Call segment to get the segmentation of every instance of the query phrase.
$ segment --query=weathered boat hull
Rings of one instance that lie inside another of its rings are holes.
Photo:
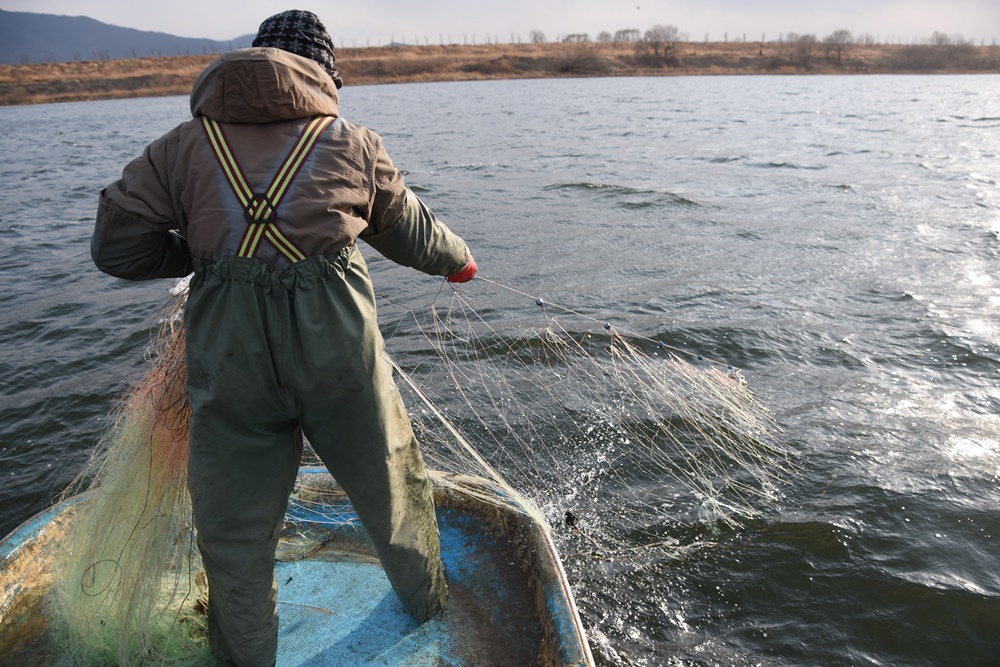
[[[279,588],[279,666],[329,665],[544,666],[590,666],[593,662],[567,580],[553,545],[544,529],[524,514],[478,500],[457,491],[437,490],[436,499],[443,558],[449,587],[449,604],[444,616],[420,625],[405,615],[350,504],[323,469],[303,468],[290,504],[276,566]],[[72,512],[72,499],[29,520],[0,543],[0,664],[15,659],[19,665],[49,664],[42,601],[51,576],[46,571],[47,554],[58,543],[61,522]]]

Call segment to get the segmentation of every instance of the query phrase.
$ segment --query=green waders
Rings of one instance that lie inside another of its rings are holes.
[[[363,258],[353,246],[330,260],[314,256],[278,273],[257,260],[235,257],[197,267],[185,311],[189,397],[192,408],[189,480],[198,540],[209,582],[209,631],[214,655],[243,667],[272,666],[277,652],[277,588],[273,560],[287,502],[298,472],[303,433],[348,495],[376,549],[389,580],[407,613],[420,621],[442,612],[447,597],[431,484],[392,375],[377,326],[374,296]]]

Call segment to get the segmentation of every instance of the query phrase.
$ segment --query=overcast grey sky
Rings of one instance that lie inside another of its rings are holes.
[[[601,31],[635,28],[643,31],[656,24],[676,25],[691,41],[722,40],[727,32],[729,39],[773,40],[787,33],[814,34],[821,39],[837,29],[878,36],[884,41],[910,41],[928,38],[936,31],[990,44],[1000,39],[1000,0],[833,0],[825,3],[796,0],[510,0],[488,3],[466,0],[366,0],[353,2],[280,0],[171,0],[166,2],[142,0],[0,0],[0,9],[88,17],[118,26],[221,40],[255,32],[261,20],[274,13],[291,8],[312,10],[324,20],[337,46],[381,45],[393,40],[436,44],[449,39],[454,42],[527,40],[529,30],[542,30],[550,41],[570,33],[588,33],[592,39]]]

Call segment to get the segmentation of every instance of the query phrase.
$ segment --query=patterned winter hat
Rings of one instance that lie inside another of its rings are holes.
[[[336,66],[333,42],[321,20],[312,12],[301,10],[288,10],[265,19],[260,26],[257,35],[252,43],[252,47],[273,47],[311,59],[318,63],[330,74],[338,89],[342,87],[343,82]]]

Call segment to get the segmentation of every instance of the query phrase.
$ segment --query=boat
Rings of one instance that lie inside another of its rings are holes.
[[[277,667],[323,666],[434,666],[592,667],[594,663],[568,581],[555,548],[545,528],[527,514],[461,490],[470,483],[435,485],[435,497],[444,565],[449,587],[448,608],[443,616],[419,625],[406,615],[390,587],[371,544],[347,498],[324,468],[302,467],[291,499],[276,559],[280,623]],[[51,550],[58,547],[59,526],[70,517],[77,498],[69,498],[27,521],[0,542],[0,664],[47,665],[46,621],[42,603],[52,577],[41,564]],[[483,493],[501,493],[484,480],[475,480]]]

